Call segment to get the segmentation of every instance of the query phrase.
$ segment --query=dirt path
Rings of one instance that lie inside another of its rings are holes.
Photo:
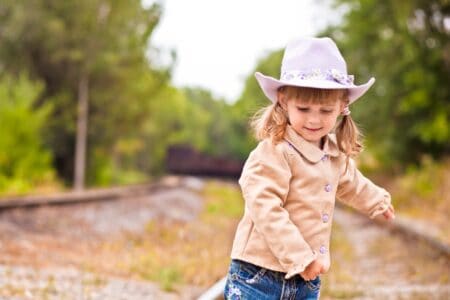
[[[335,224],[332,245],[333,262],[329,275],[324,276],[324,284],[323,299],[381,299],[385,300],[394,299],[450,299],[450,265],[448,260],[440,256],[425,245],[414,241],[407,241],[403,238],[395,235],[391,235],[387,230],[373,225],[371,221],[367,218],[356,215],[341,209],[336,209],[334,220]]]
[[[214,251],[214,247],[230,248],[236,224],[241,215],[228,211],[237,222],[224,223],[230,230],[197,221],[198,217],[206,204],[200,193],[204,185],[203,181],[191,178],[185,179],[171,178],[176,181],[171,189],[161,190],[150,195],[118,201],[93,203],[81,206],[41,207],[26,212],[19,210],[0,213],[0,300],[45,299],[74,299],[78,300],[91,299],[126,300],[143,299],[195,299],[206,288],[195,285],[178,286],[173,292],[162,291],[161,284],[153,283],[151,278],[142,281],[135,277],[136,272],[125,273],[115,268],[124,264],[131,256],[140,254],[142,243],[155,243],[151,238],[159,236],[161,241],[168,244],[160,249],[167,253],[166,246],[174,244],[174,239],[182,240],[183,246],[199,239],[208,239],[204,253],[194,248],[176,248],[176,252],[190,251],[184,259],[190,259],[191,252],[203,254],[212,265],[218,261],[228,261],[229,251]],[[331,248],[333,261],[330,272],[323,277],[322,299],[373,299],[377,300],[418,299],[450,299],[450,266],[448,261],[420,243],[408,241],[374,225],[371,220],[336,208]],[[221,190],[225,183],[216,183],[224,198],[218,202],[209,203],[206,210],[211,210],[210,218],[217,222],[230,206],[226,201],[226,190]],[[158,259],[159,252],[148,253],[138,269],[146,271],[157,264],[152,259]],[[169,268],[162,275],[169,279],[177,273]],[[217,279],[226,274],[226,266],[217,269]],[[191,267],[191,272],[198,272],[199,263],[195,260]],[[155,230],[155,224],[169,222],[165,228]],[[227,241],[213,237],[228,235]],[[237,191],[229,196],[234,199],[239,198]],[[120,239],[119,247],[112,242]],[[175,260],[171,251],[167,256]],[[182,224],[194,224],[195,228]]]
[[[158,285],[151,283],[100,276],[87,272],[83,272],[74,268],[34,268],[22,266],[0,266],[0,299],[16,300],[23,299],[53,299],[57,300],[68,299],[86,300],[91,299],[96,299],[100,300],[109,299],[113,300],[130,299],[155,299],[174,300],[181,299],[179,295],[175,293],[162,292]]]
[[[94,254],[95,250],[106,243],[145,231],[149,222],[188,222],[196,218],[202,208],[203,202],[198,192],[203,187],[203,182],[193,178],[167,178],[175,181],[175,188],[157,191],[151,195],[109,202],[100,202],[73,206],[41,207],[28,210],[13,210],[0,213],[0,299],[106,299],[110,300],[121,299],[194,299],[202,290],[194,286],[179,286],[176,292],[164,292],[158,285],[151,282],[126,278],[127,274],[119,274],[111,276],[110,272],[105,273],[91,270],[85,266],[85,260]],[[103,261],[109,259],[97,259]]]

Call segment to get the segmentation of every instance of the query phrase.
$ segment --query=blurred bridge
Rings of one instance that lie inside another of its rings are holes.
[[[237,178],[240,176],[244,162],[227,157],[212,156],[199,152],[188,146],[182,146],[181,145],[169,147],[166,160],[166,168],[169,173],[176,174],[181,174],[201,176],[221,177],[228,178]]]

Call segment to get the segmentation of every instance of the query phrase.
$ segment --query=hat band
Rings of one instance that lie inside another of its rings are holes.
[[[304,80],[312,80],[310,79],[319,80],[325,80],[334,81],[343,85],[349,86],[353,85],[354,77],[353,75],[348,75],[343,73],[336,69],[329,69],[324,71],[324,72],[319,69],[313,69],[309,71],[283,71],[280,79],[284,81],[289,81],[297,79]]]

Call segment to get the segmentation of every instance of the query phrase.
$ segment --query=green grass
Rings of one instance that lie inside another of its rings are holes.
[[[212,217],[223,217],[234,218],[241,217],[243,213],[243,200],[239,189],[231,188],[231,186],[222,183],[212,182],[207,183],[205,188],[203,194],[209,201],[207,201],[206,206],[205,214]]]
[[[426,200],[427,203],[435,205],[445,200],[444,194],[440,192],[441,187],[445,186],[445,181],[448,179],[447,176],[449,166],[442,163],[433,161],[430,159],[424,159],[420,168],[413,166],[409,167],[405,173],[397,178],[396,182],[398,187],[396,194],[396,200],[399,206],[407,206],[411,204],[411,201],[421,201],[418,199]]]
[[[181,271],[175,266],[168,266],[161,269],[160,269],[157,275],[157,279],[163,289],[167,291],[171,291],[174,290],[174,286],[178,283],[180,283],[182,278]]]
[[[142,255],[133,261],[133,264],[130,269],[131,272],[138,275],[141,278],[145,280],[156,282],[160,285],[160,287],[166,291],[173,291],[178,283],[182,283],[183,279],[181,268],[177,264],[175,260],[172,264],[161,264],[160,258],[160,254],[146,247],[150,252]]]

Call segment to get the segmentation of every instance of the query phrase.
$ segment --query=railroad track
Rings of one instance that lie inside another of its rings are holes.
[[[57,205],[73,205],[99,201],[113,201],[125,198],[149,194],[161,189],[167,189],[174,188],[186,185],[186,180],[182,177],[166,177],[162,179],[152,183],[110,188],[98,189],[91,189],[80,192],[69,192],[40,196],[28,196],[4,198],[0,200],[0,212],[13,209],[24,209],[42,206]],[[450,247],[441,241],[412,225],[410,221],[398,217],[392,222],[376,221],[374,224],[384,228],[390,232],[412,240],[422,241],[439,254],[450,260]],[[225,282],[225,278],[223,278],[202,294],[199,299],[203,300],[212,299],[220,299]]]
[[[0,211],[0,299],[11,299],[15,296],[26,296],[30,299],[83,299],[87,298],[104,299],[177,299],[175,292],[165,291],[155,280],[151,282],[135,279],[142,273],[133,270],[135,277],[124,276],[118,271],[117,265],[127,271],[135,266],[141,267],[141,256],[147,257],[145,252],[140,252],[142,248],[152,250],[158,248],[151,243],[142,247],[135,242],[143,238],[157,243],[164,242],[164,237],[154,236],[149,226],[165,228],[167,224],[175,224],[186,223],[194,219],[202,208],[201,191],[205,185],[204,181],[197,178],[169,176],[152,183],[104,189],[95,189],[79,192],[60,193],[53,195],[19,197],[4,199]],[[202,288],[190,284],[179,287],[184,295],[198,296]],[[91,276],[95,279],[85,281],[84,276]],[[92,267],[93,272],[85,269],[86,264]],[[73,274],[72,270],[78,270],[77,276]],[[24,274],[24,267],[28,272]],[[114,244],[114,249],[109,248]]]
[[[179,186],[184,183],[182,177],[175,177],[167,176],[155,182],[108,188],[101,188],[89,189],[81,191],[71,191],[45,195],[31,195],[11,197],[5,197],[0,199],[0,212],[13,209],[28,208],[32,208],[41,206],[58,205],[69,205],[80,204],[88,202],[105,201],[113,201],[129,197],[144,195],[158,190],[171,188]]]

